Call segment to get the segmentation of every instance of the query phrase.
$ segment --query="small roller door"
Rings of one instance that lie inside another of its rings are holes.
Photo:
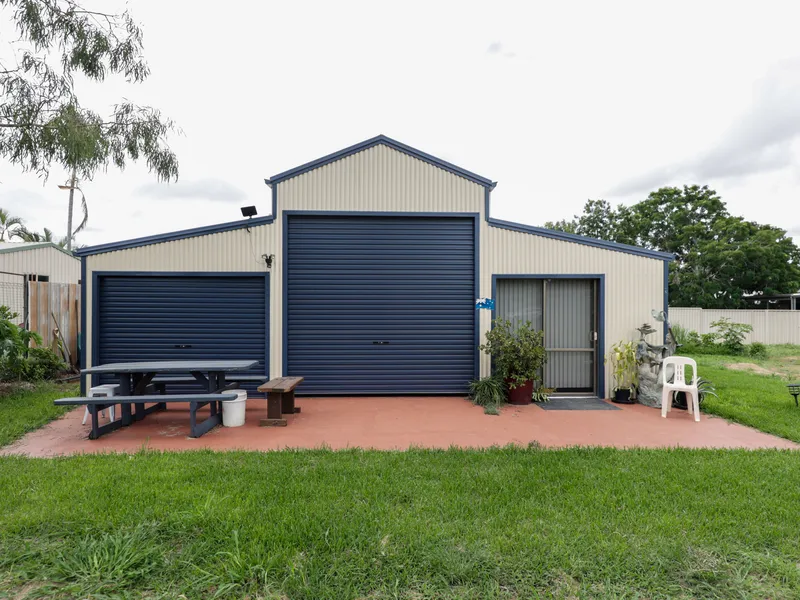
[[[95,350],[95,364],[156,360],[248,359],[260,361],[258,366],[247,373],[267,377],[268,336],[267,285],[264,276],[190,276],[166,274],[162,276],[99,276],[97,316],[99,350]],[[245,384],[244,388],[253,392],[257,384]],[[172,385],[171,391],[186,391]]]
[[[462,394],[475,374],[475,227],[473,219],[449,217],[292,216],[288,220],[287,323],[288,327],[287,374],[305,377],[302,394]]]

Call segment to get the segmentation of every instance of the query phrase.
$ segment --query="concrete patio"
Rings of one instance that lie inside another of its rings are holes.
[[[87,440],[89,425],[81,425],[83,411],[81,407],[1,450],[0,454],[18,454],[37,457],[106,452],[135,452],[144,448],[159,450],[275,450],[287,448],[316,448],[324,445],[333,449],[353,448],[406,449],[412,446],[437,448],[458,447],[486,447],[497,445],[537,443],[547,448],[581,445],[624,447],[759,448],[800,448],[798,444],[717,418],[704,415],[698,424],[684,411],[675,410],[664,420],[659,411],[639,405],[621,406],[621,410],[579,411],[546,411],[535,405],[523,407],[505,406],[500,416],[490,416],[461,397],[359,397],[354,398],[299,398],[298,405],[303,408],[300,414],[287,416],[288,427],[259,428],[259,419],[266,416],[265,399],[248,399],[246,426],[236,428],[218,427],[198,439],[188,438],[189,424],[188,409],[174,408],[150,415],[144,420],[106,435],[97,440]]]

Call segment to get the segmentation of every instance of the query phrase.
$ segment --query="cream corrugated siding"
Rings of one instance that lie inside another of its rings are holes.
[[[556,274],[561,273],[606,274],[605,314],[606,318],[606,351],[616,340],[637,338],[636,326],[651,320],[650,310],[663,308],[663,265],[662,261],[491,227],[484,219],[484,188],[468,180],[383,145],[379,145],[277,184],[279,213],[274,224],[251,228],[252,234],[239,230],[86,257],[87,269],[102,271],[258,271],[264,268],[255,261],[262,254],[276,254],[270,278],[271,356],[270,373],[282,374],[282,282],[284,261],[282,255],[282,211],[320,211],[480,213],[480,295],[491,296],[491,274]],[[480,311],[481,338],[490,326],[490,312]],[[482,356],[480,363],[482,376],[489,372],[489,359]],[[91,311],[91,289],[86,308]],[[607,374],[607,390],[612,385]],[[90,344],[90,330],[86,339]]]
[[[48,276],[51,282],[66,283],[78,283],[81,269],[79,260],[53,247],[36,248],[20,250],[13,252],[0,253],[0,270],[14,273],[44,275]]]
[[[616,341],[638,339],[636,328],[649,321],[659,331],[650,337],[651,343],[657,343],[663,331],[659,324],[653,321],[650,311],[663,309],[663,261],[489,226],[484,220],[481,227],[481,296],[491,297],[491,274],[605,274],[605,355]],[[490,328],[491,312],[481,311],[481,336]],[[490,369],[489,357],[481,355],[481,375],[487,375]],[[611,391],[612,382],[608,366],[606,372],[606,394]]]
[[[414,212],[477,212],[483,209],[484,188],[470,181],[388,147],[380,145],[277,184],[279,210]]]

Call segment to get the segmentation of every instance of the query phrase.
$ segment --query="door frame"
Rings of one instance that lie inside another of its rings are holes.
[[[598,337],[595,352],[595,363],[596,367],[595,382],[596,393],[598,398],[605,398],[605,366],[604,362],[605,350],[605,274],[579,274],[492,274],[492,298],[496,300],[497,284],[497,279],[535,279],[539,280],[556,279],[596,280],[597,284],[597,303],[596,307],[597,333]],[[491,311],[492,325],[496,316],[496,308]]]
[[[87,366],[96,366],[95,362],[99,359],[100,349],[99,311],[100,301],[99,287],[100,278],[105,277],[171,277],[175,278],[184,277],[226,277],[237,278],[246,277],[255,278],[264,277],[265,307],[265,329],[264,333],[265,343],[265,375],[269,380],[270,364],[270,273],[257,271],[252,272],[242,271],[221,272],[163,271],[92,271],[92,284],[91,321],[92,325],[91,348],[91,353],[87,353],[85,360]],[[81,377],[82,384],[85,378]]]
[[[283,210],[282,215],[282,241],[281,245],[282,259],[282,289],[281,293],[282,321],[282,346],[281,375],[286,376],[288,361],[288,266],[289,262],[288,245],[288,226],[289,218],[293,216],[342,217],[362,217],[437,218],[461,218],[473,220],[474,236],[474,284],[473,299],[480,298],[480,234],[481,214],[468,212],[419,212],[341,211],[294,210]],[[478,348],[480,344],[480,320],[477,309],[473,315],[474,326],[473,341],[473,378],[480,378],[480,356]]]

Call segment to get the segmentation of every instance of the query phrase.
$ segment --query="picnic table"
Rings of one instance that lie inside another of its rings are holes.
[[[120,388],[113,398],[74,398],[56,402],[62,404],[84,404],[88,406],[92,415],[92,431],[89,438],[94,439],[103,434],[142,419],[152,412],[166,409],[166,402],[190,402],[190,437],[199,437],[221,422],[222,402],[235,399],[237,395],[224,393],[239,387],[239,382],[226,382],[227,373],[247,370],[257,365],[259,361],[245,360],[182,360],[178,361],[160,361],[112,363],[82,369],[81,376],[96,375],[114,375]],[[197,381],[206,386],[206,393],[167,396],[164,381],[158,383],[160,395],[153,395],[153,381],[158,375],[183,374],[188,372]],[[104,406],[121,404],[123,418],[100,427],[98,423],[97,414]],[[198,424],[196,420],[197,409],[210,404],[210,417]],[[154,403],[149,407],[145,407],[145,403]]]

